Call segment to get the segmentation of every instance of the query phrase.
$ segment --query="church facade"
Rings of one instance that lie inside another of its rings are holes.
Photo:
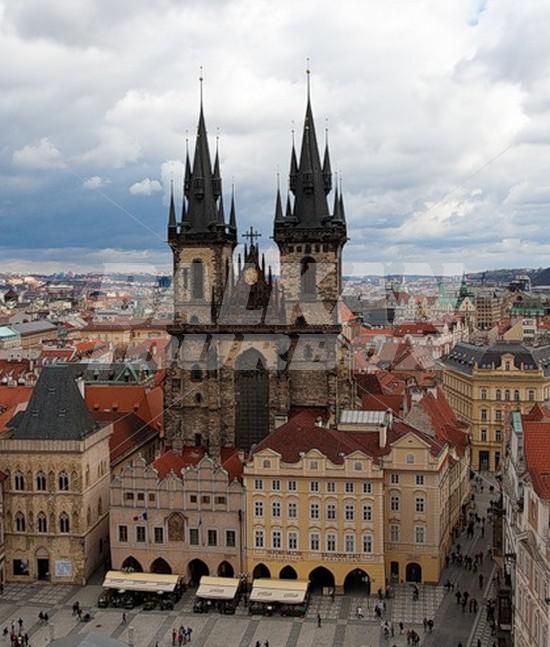
[[[173,337],[173,358],[166,381],[165,407],[166,444],[177,450],[190,446],[203,446],[215,458],[225,446],[248,450],[302,408],[318,410],[320,416],[335,422],[340,409],[354,407],[355,397],[351,371],[351,357],[337,313],[342,284],[342,251],[348,237],[342,194],[333,184],[328,144],[321,160],[310,99],[308,95],[300,155],[292,144],[288,194],[285,207],[278,188],[273,226],[273,238],[279,249],[279,277],[267,266],[254,229],[244,234],[247,239],[243,254],[235,254],[239,238],[234,194],[226,217],[218,149],[212,165],[202,99],[193,162],[186,158],[181,215],[177,217],[173,192],[170,200],[168,241],[173,253],[174,320],[167,330]]]

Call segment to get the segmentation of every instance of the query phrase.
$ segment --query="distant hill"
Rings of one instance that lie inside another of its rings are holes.
[[[482,283],[489,285],[507,285],[518,275],[527,274],[530,278],[533,286],[550,285],[550,268],[539,268],[535,269],[519,268],[514,268],[510,269],[506,269],[488,270],[483,272],[471,273],[467,273],[467,280],[477,284]]]

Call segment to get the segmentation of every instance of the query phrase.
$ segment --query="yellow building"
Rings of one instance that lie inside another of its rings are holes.
[[[265,577],[310,580],[312,587],[369,593],[385,589],[389,581],[437,581],[445,554],[450,544],[451,517],[449,513],[450,486],[457,480],[450,478],[451,456],[448,444],[403,422],[393,420],[390,412],[368,411],[343,411],[337,429],[329,428],[310,411],[302,411],[272,433],[257,446],[243,473],[247,499],[247,571],[252,578]]]
[[[444,391],[449,402],[456,414],[470,425],[472,440],[472,465],[473,469],[497,471],[501,466],[505,444],[504,430],[507,414],[516,410],[527,412],[535,402],[543,402],[550,397],[550,346],[530,347],[519,343],[499,342],[489,347],[462,343],[457,345],[445,360],[444,381]]]

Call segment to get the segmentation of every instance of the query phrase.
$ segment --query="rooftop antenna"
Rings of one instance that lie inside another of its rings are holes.
[[[200,74],[199,78],[200,86],[200,101],[201,107],[202,109],[203,99],[203,83],[204,79],[203,74],[203,67],[201,64],[200,69]]]
[[[307,95],[308,101],[309,103],[310,95],[310,77],[311,73],[310,68],[310,57],[306,58],[306,71],[307,91]]]

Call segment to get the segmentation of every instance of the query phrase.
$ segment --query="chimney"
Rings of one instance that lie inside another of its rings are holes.
[[[393,414],[391,409],[387,409],[384,416],[384,421],[380,424],[378,429],[379,437],[379,447],[382,448],[386,446],[387,442],[387,432],[389,428],[391,428],[393,421]]]
[[[85,383],[84,379],[82,375],[79,375],[75,380],[80,392],[83,399],[85,399]]]

